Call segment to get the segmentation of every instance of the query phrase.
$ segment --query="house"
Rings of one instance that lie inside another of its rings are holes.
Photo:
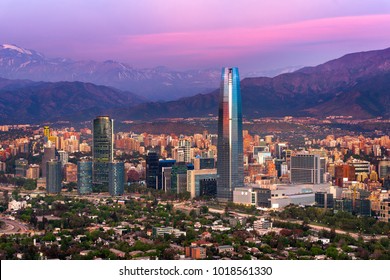
[[[217,247],[217,250],[219,253],[223,253],[234,252],[234,247],[230,245],[222,245]]]

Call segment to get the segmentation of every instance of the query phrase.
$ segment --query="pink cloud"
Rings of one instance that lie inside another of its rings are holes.
[[[367,16],[359,16],[326,18],[272,26],[248,28],[235,28],[204,31],[164,33],[130,36],[122,38],[121,45],[134,52],[134,56],[143,57],[158,58],[162,57],[173,58],[187,55],[201,59],[210,59],[217,60],[223,58],[242,56],[284,48],[289,46],[311,44],[329,44],[329,42],[350,41],[363,42],[367,40],[375,40],[386,41],[390,36],[390,15],[369,15]]]

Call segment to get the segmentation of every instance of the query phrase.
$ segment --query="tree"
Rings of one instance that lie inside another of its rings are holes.
[[[335,260],[338,258],[338,253],[337,248],[336,248],[332,246],[331,246],[326,249],[326,253],[327,257],[329,257]]]

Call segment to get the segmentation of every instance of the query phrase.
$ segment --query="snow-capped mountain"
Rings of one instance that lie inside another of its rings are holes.
[[[29,79],[35,81],[47,81],[51,82],[64,81],[78,81],[96,83],[94,84],[110,86],[136,93],[151,100],[171,100],[200,93],[207,92],[218,87],[220,78],[220,69],[176,71],[163,67],[159,67],[147,69],[136,69],[125,63],[109,60],[103,62],[91,61],[79,61],[63,58],[48,58],[44,55],[36,51],[9,44],[4,44],[0,46],[0,77],[11,79]]]

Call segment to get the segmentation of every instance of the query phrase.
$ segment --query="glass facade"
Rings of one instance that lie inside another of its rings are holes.
[[[148,188],[153,188],[157,189],[157,178],[159,167],[159,157],[157,153],[155,152],[149,152],[146,159],[146,183]]]
[[[237,187],[243,186],[244,179],[243,156],[242,118],[242,111],[240,87],[240,82],[238,68],[222,68],[222,77],[220,91],[218,126],[218,154],[217,169],[218,173],[217,190],[217,199],[223,201],[233,201],[233,190]]]
[[[118,196],[123,195],[124,191],[125,177],[125,173],[124,162],[113,162],[109,163],[109,192],[111,196]]]
[[[323,175],[325,170],[325,159],[321,158],[317,155],[308,155],[305,154],[301,155],[291,156],[291,175],[290,173],[292,183],[302,183],[317,184],[324,183]]]
[[[113,120],[106,116],[100,116],[93,120],[93,146],[92,150],[93,160],[93,184],[97,191],[108,191],[109,171],[109,164],[113,159]]]
[[[78,188],[78,192],[80,195],[85,194],[90,194],[92,191],[92,161],[79,161],[77,164],[77,170]]]
[[[62,173],[61,166],[61,162],[60,162],[56,160],[51,160],[46,163],[46,187],[47,193],[52,194],[56,194],[61,192]]]

